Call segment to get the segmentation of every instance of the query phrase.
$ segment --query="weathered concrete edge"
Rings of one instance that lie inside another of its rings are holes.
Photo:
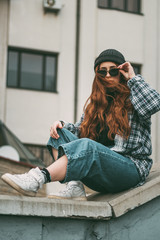
[[[160,196],[160,176],[157,177],[151,181],[147,182],[142,186],[131,190],[124,194],[108,202],[112,208],[114,217],[118,217],[137,207],[142,205],[146,203],[159,196]]]
[[[41,198],[35,197],[35,198],[20,196],[16,196],[0,195],[0,215],[12,215],[31,216],[54,217],[70,218],[93,219],[100,219],[107,220],[111,218],[112,216],[112,209],[110,205],[106,202],[90,202],[84,201],[64,200]]]

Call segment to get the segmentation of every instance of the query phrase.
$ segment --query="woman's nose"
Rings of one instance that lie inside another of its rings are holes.
[[[111,76],[108,70],[106,76],[106,77],[110,77]]]

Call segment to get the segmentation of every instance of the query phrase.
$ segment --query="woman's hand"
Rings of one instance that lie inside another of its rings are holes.
[[[118,66],[118,69],[120,69],[120,71],[127,81],[132,78],[135,77],[135,73],[133,68],[129,62],[126,62]]]
[[[57,132],[57,128],[58,128],[62,129],[63,127],[60,121],[55,121],[51,127],[50,130],[50,136],[53,138],[58,139],[59,137],[58,133]]]

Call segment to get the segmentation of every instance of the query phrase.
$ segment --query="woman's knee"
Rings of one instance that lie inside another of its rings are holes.
[[[65,138],[63,139],[67,140],[67,142],[73,141],[79,138],[72,133],[72,132],[65,128],[61,128],[63,129],[57,129],[57,131],[60,137]]]
[[[57,131],[57,133],[60,135],[63,131],[64,133],[66,129],[62,128],[63,129],[58,128]]]
[[[78,140],[77,144],[83,148],[81,149],[85,148],[89,150],[90,149],[91,149],[95,148],[94,141],[88,138],[82,138]]]

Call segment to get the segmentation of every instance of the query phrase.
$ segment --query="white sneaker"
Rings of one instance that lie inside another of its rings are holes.
[[[66,199],[81,200],[87,200],[84,187],[82,183],[83,182],[77,181],[70,181],[68,184],[67,182],[66,189],[64,189],[64,190],[57,193],[52,193],[54,194],[50,193],[48,196],[48,198],[62,199]]]
[[[2,176],[2,180],[8,184],[16,190],[24,195],[31,196],[35,196],[39,188],[41,188],[45,181],[44,175],[43,174],[38,167],[31,169],[28,173],[22,174],[11,174],[7,173]]]

